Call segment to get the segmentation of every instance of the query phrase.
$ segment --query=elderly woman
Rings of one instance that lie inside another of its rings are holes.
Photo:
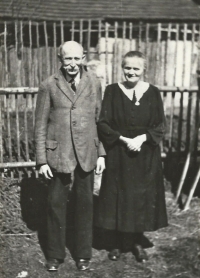
[[[106,164],[106,170],[103,175],[102,184],[99,197],[99,205],[96,220],[96,226],[112,231],[116,231],[116,237],[112,237],[112,242],[109,255],[110,260],[118,260],[123,246],[123,239],[131,239],[131,249],[137,261],[141,262],[147,260],[147,254],[142,247],[143,232],[148,231],[154,231],[160,228],[167,226],[167,220],[165,199],[163,179],[161,157],[159,144],[164,135],[165,129],[165,119],[161,97],[158,88],[148,83],[140,80],[145,68],[145,57],[140,51],[130,51],[125,55],[122,65],[125,81],[107,86],[98,125],[98,129],[101,139],[105,146],[107,151]]]

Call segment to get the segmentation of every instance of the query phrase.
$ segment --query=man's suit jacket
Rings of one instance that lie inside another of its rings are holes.
[[[37,165],[46,164],[58,172],[65,173],[72,173],[78,162],[84,171],[89,172],[95,168],[98,156],[106,155],[104,149],[98,138],[96,122],[97,123],[100,113],[102,97],[100,83],[94,74],[83,70],[82,77],[78,86],[75,94],[64,77],[61,70],[47,79],[41,84],[38,94],[36,109],[35,138],[36,146],[36,159]]]

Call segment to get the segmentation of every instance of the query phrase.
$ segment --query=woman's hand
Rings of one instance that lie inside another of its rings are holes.
[[[140,151],[141,149],[142,144],[147,140],[146,134],[142,134],[144,135],[140,135],[134,138],[128,138],[121,136],[120,135],[120,140],[124,142],[127,146],[127,148],[131,151]]]

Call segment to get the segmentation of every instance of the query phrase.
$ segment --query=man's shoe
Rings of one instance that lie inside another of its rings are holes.
[[[46,267],[48,271],[57,271],[61,262],[60,260],[53,258],[51,258],[47,260]]]
[[[133,248],[133,254],[134,254],[137,261],[140,262],[146,262],[148,259],[147,253],[145,251],[142,247],[141,245],[135,244]]]
[[[119,249],[114,249],[110,251],[108,255],[108,258],[111,260],[116,261],[120,258],[121,252]]]
[[[89,270],[90,264],[90,260],[88,259],[79,259],[76,261],[76,265],[78,269],[78,270],[82,271]]]

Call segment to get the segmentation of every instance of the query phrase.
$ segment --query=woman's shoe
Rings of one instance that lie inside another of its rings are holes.
[[[110,251],[108,255],[108,258],[111,260],[116,261],[120,258],[121,252],[119,249],[114,249]]]
[[[84,271],[89,270],[90,264],[90,259],[78,259],[76,262],[77,269],[81,271]]]
[[[141,245],[135,244],[133,248],[133,251],[132,251],[135,256],[136,260],[139,262],[146,262],[148,259],[147,253],[145,251],[142,247]]]

